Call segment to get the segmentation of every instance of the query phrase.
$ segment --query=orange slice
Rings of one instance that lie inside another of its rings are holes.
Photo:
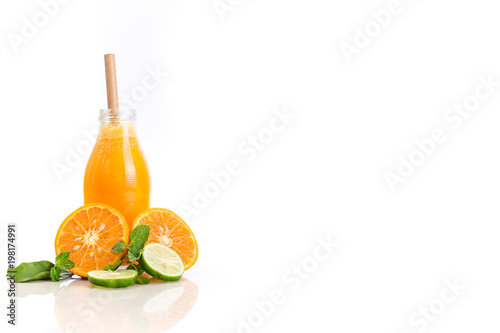
[[[198,256],[198,245],[194,235],[190,228],[180,217],[170,210],[161,208],[150,208],[136,217],[132,226],[132,230],[139,225],[150,225],[150,234],[147,244],[152,242],[164,244],[177,252],[183,261],[186,270],[193,266],[197,260]]]
[[[115,263],[125,255],[111,252],[113,245],[122,240],[128,245],[130,231],[127,222],[121,213],[115,209],[107,205],[96,203],[82,206],[69,215],[61,224],[58,230],[55,240],[55,247],[56,255],[65,251],[70,251],[70,258],[75,264],[74,268],[69,271],[83,277],[87,277],[87,272],[94,270],[100,270],[109,264]]]

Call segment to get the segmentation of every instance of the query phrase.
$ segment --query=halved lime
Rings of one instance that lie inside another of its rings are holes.
[[[133,270],[118,270],[114,271],[100,270],[95,270],[87,273],[87,277],[90,282],[95,285],[103,287],[112,288],[121,288],[134,285],[138,275],[137,271]]]
[[[151,243],[145,246],[141,257],[139,261],[142,267],[147,273],[156,278],[163,281],[177,281],[182,277],[184,270],[184,264],[180,256],[172,249],[162,244],[156,243]]]

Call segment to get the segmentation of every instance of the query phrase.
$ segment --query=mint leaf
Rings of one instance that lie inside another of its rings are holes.
[[[51,280],[55,282],[60,280],[60,271],[58,267],[56,266],[54,267],[52,267],[50,271],[50,276]]]
[[[68,261],[69,259],[70,252],[69,251],[65,251],[60,253],[56,256],[55,263],[56,266],[64,263]]]
[[[57,255],[56,259],[55,260],[55,265],[59,270],[59,271],[72,269],[75,265],[69,258],[70,258],[70,252],[68,251],[64,251]],[[55,281],[60,281],[58,280],[52,280]]]
[[[119,268],[119,267],[123,262],[125,259],[125,258],[118,261],[118,262],[114,264],[110,264],[104,267],[103,270],[111,270],[113,271]]]
[[[150,282],[151,282],[149,278],[143,277],[142,276],[138,276],[136,283],[136,284],[140,284],[144,285],[146,284],[150,284]]]
[[[113,246],[111,251],[115,253],[121,253],[125,251],[126,247],[126,243],[122,240],[118,242]]]
[[[67,261],[69,262],[65,264],[67,265],[61,266],[59,266],[57,267],[64,268],[64,270],[68,270],[72,269],[75,265],[75,263],[70,260],[71,261]]]
[[[149,225],[140,225],[133,229],[130,235],[130,242],[128,246],[128,256],[131,261],[137,260],[140,258],[141,252],[143,248],[149,237],[150,229]]]
[[[48,261],[40,261],[36,262],[32,262],[22,263],[14,268],[9,268],[6,276],[10,278],[14,278],[16,283],[22,282],[38,280],[46,280],[51,278],[50,273],[51,268],[54,267],[54,264]]]
[[[129,260],[132,261],[136,261],[140,259],[140,257],[141,253],[139,252],[137,256],[134,252],[130,251],[128,253]]]

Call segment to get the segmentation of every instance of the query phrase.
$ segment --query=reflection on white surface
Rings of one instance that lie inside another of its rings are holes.
[[[165,283],[154,280],[147,286],[139,285],[118,289],[110,289],[97,287],[82,279],[70,279],[58,283],[43,281],[17,284],[18,297],[53,294],[55,298],[54,314],[62,330],[67,333],[102,332],[145,332],[149,333],[164,332],[179,322],[192,308],[197,298],[199,288],[186,278],[176,282]]]

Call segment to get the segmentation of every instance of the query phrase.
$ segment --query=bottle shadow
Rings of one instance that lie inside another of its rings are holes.
[[[150,285],[134,285],[130,287],[118,289],[110,289],[93,286],[85,279],[69,279],[58,283],[43,281],[17,284],[17,297],[23,297],[34,295],[42,295],[53,294],[55,298],[54,314],[63,332],[68,333],[104,332],[108,333],[114,331],[134,333],[138,332],[151,333],[163,332],[171,328],[183,319],[193,307],[198,295],[198,287],[192,282],[184,278],[179,281],[166,283],[153,279]]]

